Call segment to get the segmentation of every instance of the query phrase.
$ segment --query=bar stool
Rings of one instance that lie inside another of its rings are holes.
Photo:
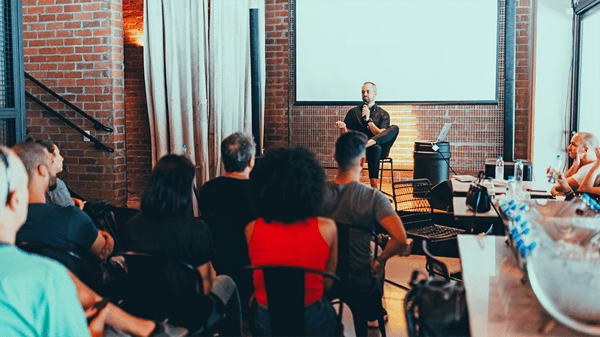
[[[380,175],[379,179],[380,183],[379,189],[381,190],[382,188],[383,175],[383,171],[390,171],[391,173],[392,186],[393,186],[394,180],[394,172],[393,161],[391,157],[389,156],[384,157],[386,158],[381,158],[380,161],[380,167],[379,172],[380,170]],[[390,168],[388,169],[384,169],[384,165],[385,163],[389,163],[390,164]],[[390,194],[382,191],[385,194],[392,197],[394,196]]]

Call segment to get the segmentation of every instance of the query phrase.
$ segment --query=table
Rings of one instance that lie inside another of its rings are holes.
[[[547,314],[538,301],[529,285],[521,282],[523,275],[521,271],[517,266],[515,256],[506,243],[506,237],[500,236],[490,236],[458,235],[458,243],[462,269],[462,276],[466,291],[466,298],[470,323],[471,336],[589,336],[577,332],[555,321]],[[547,329],[546,333],[541,332],[542,327]]]
[[[551,186],[545,186],[541,183],[530,181],[523,181],[522,185],[524,190],[528,192],[532,198],[553,198],[550,192]],[[453,194],[457,196],[465,196],[472,182],[460,181],[455,178],[450,179],[452,186]],[[494,183],[495,189],[496,194],[506,194],[506,181],[501,181],[494,179]]]
[[[494,234],[501,234],[504,226],[499,215],[492,206],[489,211],[484,213],[476,213],[469,209],[466,203],[466,197],[453,196],[453,205],[454,219],[458,224],[463,223],[466,225],[462,228],[473,233],[474,228],[479,224],[497,224],[494,228]],[[488,226],[485,230],[490,227]]]

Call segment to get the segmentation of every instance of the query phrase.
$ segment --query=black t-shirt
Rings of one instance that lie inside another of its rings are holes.
[[[250,261],[244,231],[249,222],[256,219],[251,204],[249,180],[226,177],[219,177],[205,183],[200,190],[200,210],[203,218],[211,230],[217,253],[213,264],[217,273],[232,276],[244,267],[250,265]]]
[[[215,255],[210,232],[207,225],[201,220],[197,218],[183,218],[149,219],[141,212],[128,221],[124,226],[122,233],[122,244],[123,250],[149,253],[186,262],[196,267],[211,261]],[[199,296],[199,302],[195,308],[181,308],[186,310],[186,317],[194,317],[195,321],[185,322],[176,321],[189,329],[199,329],[202,323],[207,319],[213,308],[213,303],[207,296]],[[190,281],[182,272],[180,275],[170,275],[173,282],[187,289],[191,284],[181,284]],[[194,311],[195,315],[188,315],[190,311]],[[175,285],[174,289],[179,288]]]
[[[43,254],[60,262],[85,282],[89,282],[94,277],[98,267],[97,262],[89,252],[98,235],[98,230],[90,217],[76,206],[60,207],[51,204],[41,203],[36,203],[28,205],[28,218],[17,234],[16,241],[45,244],[62,248],[77,253],[83,261],[83,265],[76,259],[65,253],[43,249]]]
[[[349,110],[344,120],[344,122],[349,130],[359,131],[365,134],[371,139],[374,135],[369,129],[366,122],[362,117],[362,113],[363,103]],[[376,104],[374,104],[370,111],[370,117],[378,128],[383,129],[389,128],[390,124],[390,117],[388,113]]]

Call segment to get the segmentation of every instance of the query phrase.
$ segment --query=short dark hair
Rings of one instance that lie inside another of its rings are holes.
[[[255,143],[252,136],[246,134],[241,132],[236,132],[224,139],[221,144],[221,154],[224,167],[226,172],[242,172],[249,164],[251,159],[255,154]]]
[[[19,156],[23,163],[25,167],[31,182],[32,177],[39,165],[44,165],[49,168],[50,166],[50,157],[48,152],[45,146],[39,143],[30,141],[26,141],[15,144],[10,148]]]
[[[35,142],[40,144],[44,146],[48,151],[49,153],[54,154],[55,148],[54,150],[55,145],[53,142],[45,140],[35,140]]]
[[[180,217],[185,218],[193,216],[192,201],[192,185],[195,174],[193,165],[188,159],[183,156],[175,155],[166,155],[160,159],[154,168],[147,188],[141,202],[141,210],[148,218],[163,218]]]
[[[367,141],[368,139],[366,135],[357,131],[350,130],[350,131],[343,133],[336,142],[335,147],[335,159],[340,170],[344,171],[354,166],[359,159],[364,155]]]
[[[313,152],[301,147],[294,148],[277,148],[267,153],[257,164],[250,174],[251,195],[257,215],[267,222],[275,221],[290,224],[317,216],[320,212],[320,206],[323,200],[324,187],[326,174]]]

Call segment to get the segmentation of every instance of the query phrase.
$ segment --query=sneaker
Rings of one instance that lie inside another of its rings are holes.
[[[375,321],[367,321],[368,328],[379,328],[379,323],[377,319],[373,320]],[[389,317],[387,312],[385,308],[383,308],[384,322],[388,322]]]

